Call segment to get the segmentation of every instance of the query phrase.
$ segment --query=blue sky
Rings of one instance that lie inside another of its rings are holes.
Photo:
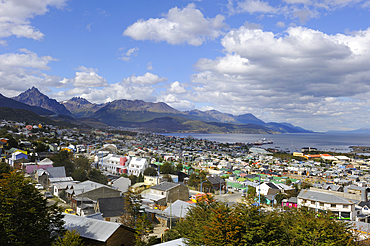
[[[266,122],[288,122],[314,131],[347,130],[369,127],[370,83],[370,0],[296,0],[274,1],[252,0],[153,1],[43,0],[6,0],[0,2],[0,71],[1,95],[12,97],[34,86],[50,97],[60,101],[67,100],[75,96],[81,96],[96,104],[121,99],[138,99],[154,102],[165,102],[178,110],[208,110],[213,109],[236,115],[251,113]]]

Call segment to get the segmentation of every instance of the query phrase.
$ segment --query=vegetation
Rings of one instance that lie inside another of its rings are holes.
[[[84,244],[80,236],[75,230],[71,231],[67,230],[63,236],[64,237],[59,237],[57,241],[52,244],[52,246],[83,246]]]
[[[200,202],[190,208],[184,220],[177,224],[176,229],[178,233],[171,232],[171,239],[178,236],[186,239],[188,245],[262,245],[290,245],[294,246],[309,245],[355,245],[355,239],[346,223],[330,219],[330,214],[323,214],[319,217],[313,212],[304,209],[300,210],[292,210],[286,213],[272,212],[263,212],[259,207],[239,203],[231,206],[210,199],[205,202]]]
[[[154,177],[152,176],[157,176],[157,171],[156,169],[152,167],[149,167],[144,170],[144,175],[146,176],[150,176]]]
[[[2,174],[4,178],[0,180],[0,245],[49,245],[64,233],[63,223],[61,211],[57,204],[48,206],[47,201],[31,183],[28,179],[24,178],[23,173],[12,171],[9,173]]]
[[[140,209],[141,205],[141,195],[138,193],[128,192],[125,197],[125,205],[124,210],[125,208],[126,213],[121,216],[122,224],[135,229],[136,246],[142,246],[155,244],[154,243],[156,239],[156,236],[149,236],[153,231],[153,227],[149,221],[146,214]]]

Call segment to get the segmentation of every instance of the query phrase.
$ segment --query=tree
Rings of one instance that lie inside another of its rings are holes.
[[[107,184],[108,182],[108,180],[106,176],[98,169],[93,168],[88,175],[89,180],[99,183],[103,184]]]
[[[73,231],[67,230],[64,235],[63,237],[59,237],[57,241],[52,244],[52,246],[83,246],[84,244],[84,243],[80,237],[79,233],[77,233],[74,229]]]
[[[172,174],[174,173],[174,169],[172,164],[168,162],[165,162],[160,168],[160,173],[163,174]]]
[[[37,145],[35,149],[35,152],[44,152],[50,149],[49,148],[46,144],[45,144],[42,142],[37,142]]]
[[[73,164],[74,164],[76,168],[81,168],[87,171],[88,172],[90,171],[91,167],[91,166],[90,162],[88,158],[82,155],[81,155],[77,156],[77,157],[73,159]]]
[[[139,246],[150,245],[154,244],[155,240],[156,240],[156,236],[149,236],[153,231],[153,226],[149,221],[146,214],[142,212],[140,208],[142,204],[141,201],[141,197],[140,193],[129,192],[128,192],[125,197],[124,209],[126,212],[121,217],[121,223],[129,227],[134,228],[136,232],[135,235],[136,242],[135,245]]]
[[[235,245],[290,245],[295,246],[304,245],[355,245],[355,238],[346,223],[330,219],[330,215],[315,216],[316,214],[305,209],[293,211],[289,213],[281,213],[274,211],[263,212],[258,206],[252,206],[241,203],[238,203],[232,206],[228,206],[224,203],[213,200],[208,200],[204,202],[199,202],[190,208],[184,220],[179,222],[175,228],[179,233],[181,237],[185,238],[187,245],[227,245],[231,246]]]
[[[55,167],[65,166],[66,174],[67,176],[71,176],[74,170],[74,166],[72,162],[72,153],[67,151],[60,151],[52,157],[51,156],[51,160],[54,162],[53,165]]]
[[[176,165],[176,171],[182,171],[183,169],[183,164],[179,163]]]
[[[36,188],[32,185],[28,179],[24,178],[23,174],[12,170],[9,174],[4,174],[4,178],[0,180],[0,245],[49,245],[65,232],[63,227],[64,221],[62,220],[63,216],[60,209],[57,204],[48,205],[46,200]]]
[[[86,181],[88,178],[87,171],[84,169],[80,167],[76,169],[72,172],[72,176],[73,180],[79,181],[83,182],[81,181]]]
[[[4,174],[10,173],[11,169],[12,170],[11,166],[4,162],[0,162],[0,179],[2,179]]]
[[[147,176],[157,176],[157,171],[156,169],[152,167],[149,167],[144,170],[144,175]]]

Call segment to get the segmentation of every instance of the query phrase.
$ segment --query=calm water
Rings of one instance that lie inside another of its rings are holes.
[[[346,152],[350,152],[350,146],[370,146],[370,134],[345,134],[323,133],[307,133],[303,134],[299,133],[295,134],[278,134],[274,135],[270,134],[181,134],[173,133],[171,134],[163,134],[166,135],[186,137],[190,135],[198,139],[206,139],[212,141],[233,143],[238,142],[249,143],[257,141],[263,138],[273,141],[273,144],[266,144],[261,146],[264,148],[280,148],[281,150],[298,151],[303,147],[313,147],[323,151]]]

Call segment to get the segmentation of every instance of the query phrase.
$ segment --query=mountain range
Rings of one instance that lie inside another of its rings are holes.
[[[73,124],[82,125],[88,125],[92,127],[102,128],[110,126],[120,126],[140,129],[155,132],[186,132],[209,133],[266,133],[270,134],[285,133],[302,133],[313,132],[287,123],[280,123],[272,122],[266,123],[249,113],[236,116],[214,110],[202,111],[198,110],[184,111],[177,110],[162,102],[153,103],[140,100],[127,100],[123,99],[101,104],[92,103],[85,99],[80,97],[74,97],[67,101],[59,102],[43,94],[36,88],[33,87],[13,98],[6,98],[0,94],[0,106],[23,109],[31,111],[39,115],[44,115],[56,121],[65,121]]]

